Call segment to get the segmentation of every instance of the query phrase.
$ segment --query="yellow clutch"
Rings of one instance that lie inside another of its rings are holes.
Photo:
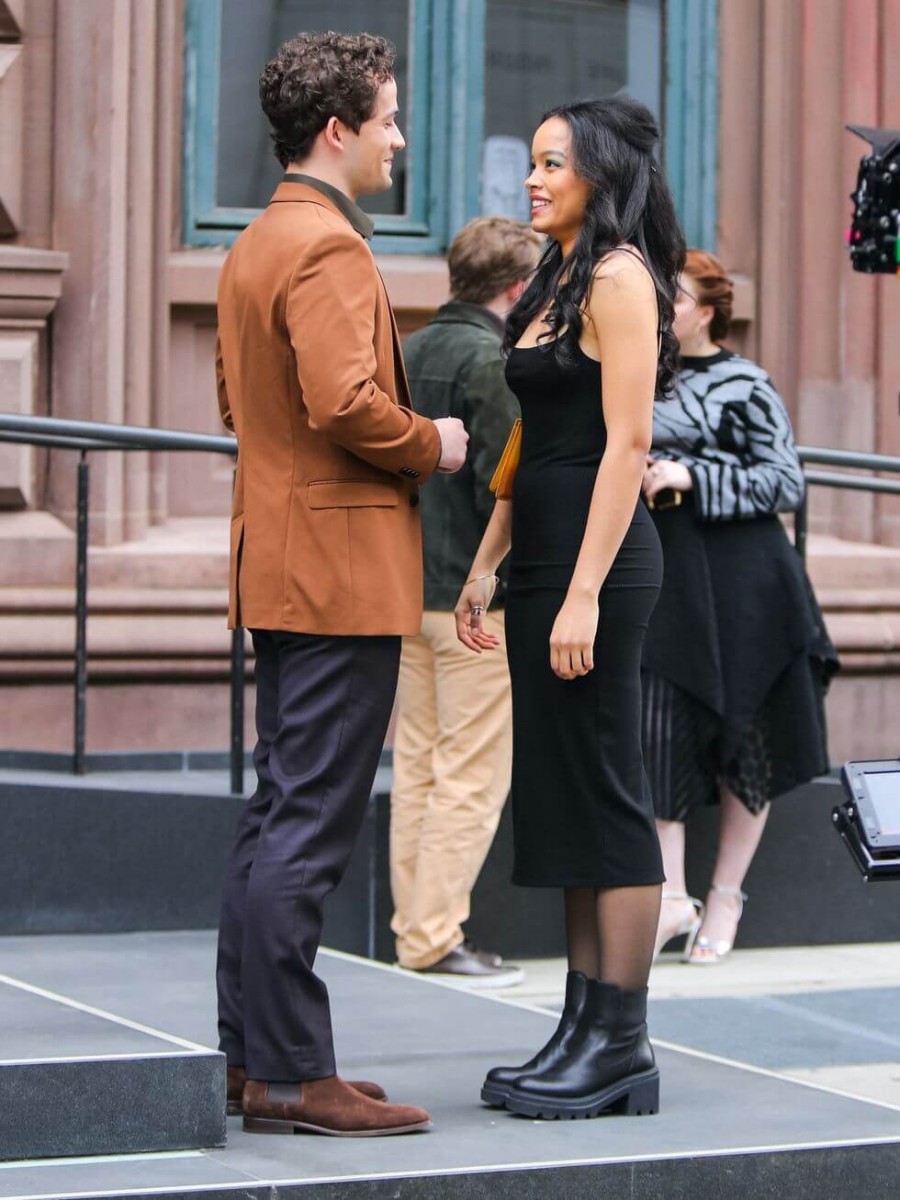
[[[497,499],[511,500],[513,483],[520,458],[521,444],[521,418],[516,418],[499,462],[489,485],[491,491]]]

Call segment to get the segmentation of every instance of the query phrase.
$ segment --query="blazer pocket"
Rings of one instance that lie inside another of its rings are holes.
[[[386,482],[355,480],[321,480],[307,483],[307,502],[310,509],[320,509],[356,507],[393,507],[399,504],[398,490],[391,484]]]

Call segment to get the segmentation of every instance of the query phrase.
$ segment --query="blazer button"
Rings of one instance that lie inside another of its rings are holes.
[[[418,492],[412,492],[409,497],[409,503],[412,508],[419,506],[420,498]]]

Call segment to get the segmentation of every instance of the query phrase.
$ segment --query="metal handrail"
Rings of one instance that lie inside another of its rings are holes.
[[[77,475],[76,562],[76,613],[73,766],[74,774],[85,774],[86,768],[87,616],[88,527],[90,471],[87,454],[93,451],[172,451],[220,453],[235,457],[238,449],[235,439],[225,436],[203,435],[186,432],[0,413],[0,441],[77,451],[79,455]],[[243,630],[237,629],[232,632],[230,659],[230,734],[229,755],[231,792],[243,794],[245,653]]]
[[[95,422],[79,421],[16,414],[0,413],[0,434],[13,434],[24,435],[17,439],[4,437],[0,440],[30,440],[38,436],[42,445],[55,445],[61,441],[60,448],[78,448],[67,443],[85,440],[89,442],[87,449],[99,449],[213,452],[237,456],[237,441],[232,437]]]
[[[848,451],[817,447],[798,446],[797,449],[801,462],[805,463],[892,472],[900,472],[900,457],[882,455],[865,452]]]
[[[802,464],[808,463],[883,472],[890,474],[900,474],[900,457],[816,447],[797,446],[798,454]],[[808,485],[831,487],[844,490],[858,490],[874,493],[900,495],[900,481],[867,476],[830,472],[804,470],[804,477]],[[809,489],[806,487],[801,503],[794,515],[794,534],[795,548],[805,564],[807,553]]]
[[[230,437],[102,423],[0,413],[0,441],[79,451],[77,533],[74,770],[81,775],[86,770],[85,725],[87,672],[87,644],[86,640],[89,477],[88,451],[173,451],[221,453],[236,457],[238,450],[236,439]],[[231,653],[231,707],[230,768],[232,792],[243,792],[245,656],[243,630],[233,630]],[[900,474],[900,457],[824,448],[801,446],[797,448],[801,463]],[[809,485],[900,495],[900,481],[840,473],[805,470],[804,475]],[[805,562],[808,521],[808,488],[795,515],[795,547]]]

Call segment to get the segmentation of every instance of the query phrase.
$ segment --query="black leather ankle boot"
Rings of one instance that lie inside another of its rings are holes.
[[[522,1067],[498,1067],[489,1071],[481,1092],[481,1099],[488,1105],[502,1107],[510,1089],[521,1076],[543,1071],[554,1065],[565,1053],[584,1007],[589,981],[582,973],[570,970],[567,975],[565,1003],[559,1025],[547,1044]]]
[[[566,1051],[544,1070],[521,1076],[509,1090],[504,1105],[513,1112],[532,1117],[594,1117],[607,1110],[633,1115],[658,1112],[659,1104],[659,1076],[646,1027],[647,989],[625,990],[611,983],[589,980],[582,1015],[568,1041]]]

